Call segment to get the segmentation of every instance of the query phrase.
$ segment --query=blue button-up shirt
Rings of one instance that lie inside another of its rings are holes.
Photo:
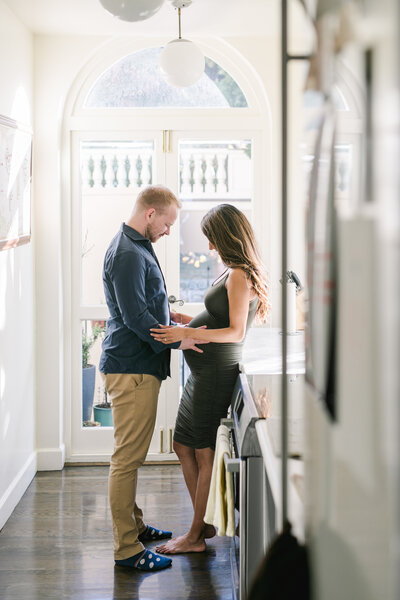
[[[99,368],[102,373],[128,373],[151,374],[163,379],[170,375],[170,348],[179,348],[180,342],[168,345],[167,346],[154,340],[149,331],[160,324],[171,324],[170,311],[164,278],[150,241],[135,230],[123,223],[120,230],[111,242],[104,258],[103,279],[106,301],[110,314],[103,343]]]

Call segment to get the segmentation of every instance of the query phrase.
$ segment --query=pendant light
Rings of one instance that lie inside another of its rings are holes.
[[[172,4],[178,9],[179,39],[172,40],[165,46],[160,55],[159,62],[161,71],[164,78],[169,84],[178,87],[187,87],[197,82],[201,77],[205,68],[205,61],[204,56],[200,49],[192,42],[181,37],[181,9],[190,5],[193,0],[173,0]]]
[[[104,8],[114,16],[122,20],[131,22],[144,20],[150,18],[160,9],[164,1],[165,0],[100,0],[100,2]]]

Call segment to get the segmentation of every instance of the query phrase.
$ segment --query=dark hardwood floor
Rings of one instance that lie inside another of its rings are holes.
[[[162,600],[231,600],[232,595],[229,553],[230,539],[216,537],[209,541],[206,553],[174,556],[172,567],[164,571],[150,574],[114,567],[111,522],[107,496],[107,483],[108,467],[67,467],[61,472],[42,472],[37,474],[13,514],[0,533],[0,600],[42,600],[51,599],[102,600],[119,599]],[[164,528],[171,528],[176,535],[187,530],[191,520],[192,508],[179,466],[144,466],[139,473],[138,503],[144,510],[146,522]]]

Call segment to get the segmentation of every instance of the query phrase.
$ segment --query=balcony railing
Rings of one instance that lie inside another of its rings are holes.
[[[250,186],[250,167],[249,144],[244,147],[228,148],[227,143],[225,147],[196,150],[192,148],[188,150],[183,148],[179,155],[179,194],[188,199],[202,199],[206,197],[249,199],[248,190]],[[118,149],[114,148],[110,149],[87,145],[82,149],[81,160],[81,171],[82,187],[85,193],[109,193],[113,191],[122,192],[126,190],[138,189],[153,183],[153,152],[151,148],[132,149],[128,153],[125,148]]]

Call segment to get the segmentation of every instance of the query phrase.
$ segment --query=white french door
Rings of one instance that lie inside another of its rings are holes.
[[[105,252],[112,238],[129,216],[138,192],[147,184],[165,182],[165,154],[163,150],[164,136],[162,131],[143,131],[136,133],[126,132],[107,133],[92,132],[74,133],[72,141],[73,188],[72,225],[72,352],[73,387],[71,418],[71,460],[108,460],[113,448],[113,425],[102,420],[104,411],[98,411],[97,405],[105,402],[106,394],[98,368],[101,351],[102,333],[98,336],[89,349],[89,363],[95,366],[95,379],[93,401],[84,400],[82,380],[86,374],[82,366],[82,354],[85,341],[93,342],[95,326],[102,326],[108,318],[108,311],[105,301],[102,280],[102,267]],[[162,459],[166,456],[167,446],[166,423],[166,389],[162,385],[154,435],[150,447],[150,454]],[[162,269],[165,270],[167,241],[163,237],[154,247]],[[178,383],[175,383],[175,395],[178,395]],[[171,397],[173,393],[170,383],[169,390]]]
[[[204,294],[213,281],[226,269],[216,251],[209,251],[208,241],[201,231],[201,218],[213,207],[222,203],[232,203],[245,213],[251,222],[255,222],[256,206],[255,199],[257,186],[256,171],[254,167],[254,154],[260,154],[260,141],[257,133],[247,133],[231,131],[193,131],[168,131],[169,151],[166,156],[166,182],[178,195],[182,205],[179,218],[179,227],[170,233],[173,241],[169,248],[171,258],[166,265],[166,280],[175,297],[183,302],[184,306],[174,305],[178,311],[194,316],[204,309],[203,300]],[[187,369],[182,358],[173,353],[173,360],[180,359],[179,366],[180,383],[182,388],[187,376]],[[169,432],[173,428],[178,405],[167,415]]]
[[[70,461],[95,461],[108,460],[113,448],[113,428],[107,425],[95,426],[94,410],[82,407],[82,341],[92,339],[95,325],[101,326],[108,316],[102,284],[102,263],[109,242],[129,215],[138,192],[148,184],[165,184],[178,195],[182,203],[179,220],[169,234],[156,243],[154,247],[165,276],[168,293],[183,301],[184,305],[172,304],[171,309],[195,315],[203,308],[202,300],[205,290],[224,268],[216,254],[209,251],[207,242],[200,230],[201,217],[213,206],[223,202],[233,203],[244,212],[253,223],[259,222],[256,198],[259,194],[259,171],[256,167],[261,148],[257,133],[188,131],[148,131],[138,132],[81,132],[72,134],[72,179],[73,183],[72,222],[72,392]],[[184,372],[181,353],[174,350],[171,354],[171,377],[162,383],[156,425],[149,452],[149,460],[166,460],[175,458],[172,449],[173,430]],[[95,365],[95,381],[93,405],[103,403],[105,392],[98,368],[101,350],[101,334],[89,349],[89,363]]]

